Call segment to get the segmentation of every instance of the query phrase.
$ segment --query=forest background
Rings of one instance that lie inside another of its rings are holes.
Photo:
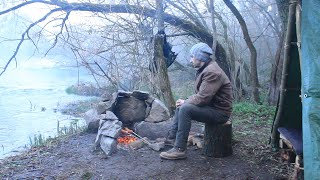
[[[248,100],[257,103],[266,103],[270,105],[275,105],[278,98],[283,58],[283,42],[286,31],[285,23],[288,17],[289,2],[280,0],[269,0],[231,1],[227,0],[171,1],[107,1],[103,0],[87,1],[36,0],[32,1],[3,1],[0,14],[4,25],[10,24],[1,30],[1,49],[10,48],[10,50],[4,52],[1,58],[1,74],[15,65],[19,66],[19,61],[27,56],[52,56],[62,60],[58,63],[86,67],[94,76],[99,87],[111,87],[128,91],[136,89],[145,90],[151,92],[164,101],[168,108],[174,109],[174,99],[188,96],[193,90],[191,82],[194,78],[194,71],[189,65],[189,56],[188,51],[192,45],[200,41],[207,43],[215,50],[218,64],[230,75],[234,91],[234,96],[237,101]],[[166,58],[171,46],[175,55]],[[163,62],[175,59],[169,68]],[[158,67],[156,71],[149,71],[152,64]],[[166,33],[166,39],[159,37],[161,31]]]

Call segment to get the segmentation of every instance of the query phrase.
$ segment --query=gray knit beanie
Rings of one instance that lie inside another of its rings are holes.
[[[210,57],[213,53],[212,48],[210,48],[207,44],[203,43],[197,43],[199,44],[195,44],[190,50],[190,55],[196,59],[200,61],[206,62],[209,61]]]

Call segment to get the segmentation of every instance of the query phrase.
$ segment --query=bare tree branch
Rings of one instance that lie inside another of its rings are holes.
[[[71,12],[72,11],[68,11],[66,15],[62,20],[62,22],[60,26],[61,26],[59,33],[55,36],[55,38],[54,42],[50,48],[49,48],[45,54],[45,57],[49,51],[55,47],[58,41],[59,36],[62,35],[63,30],[66,25],[66,22]]]
[[[53,4],[47,1],[41,0],[34,0],[32,1],[27,1],[18,5],[15,6],[3,11],[0,11],[0,15],[2,15],[18,9],[25,6],[35,3],[40,3],[51,4]]]
[[[149,17],[155,18],[156,10],[143,7],[135,5],[121,4],[104,4],[82,3],[71,3],[59,1],[60,2],[54,1],[49,2],[44,0],[34,0],[32,1],[28,1],[19,5],[1,12],[0,11],[0,15],[17,9],[32,3],[36,2],[41,3],[58,6],[60,10],[67,11],[84,11],[96,13],[127,13],[143,15]],[[211,34],[204,29],[190,22],[173,15],[165,13],[163,13],[163,17],[164,21],[172,25],[182,29],[185,31],[192,33],[193,36],[200,39],[208,44],[212,44],[212,38]]]
[[[203,28],[207,28],[203,25],[207,25],[205,24],[200,24],[202,23],[191,13],[193,12],[189,12],[191,11],[187,9],[189,8],[183,8],[179,6],[175,3],[170,0],[166,0],[166,2],[167,2],[174,7],[183,13],[189,18],[197,25]],[[203,21],[201,22],[203,23],[205,22]],[[182,3],[181,5],[183,5]]]
[[[54,12],[63,11],[67,12],[78,11],[89,12],[93,13],[97,16],[98,15],[94,13],[100,13],[104,14],[113,13],[123,13],[136,14],[152,18],[156,18],[156,10],[144,7],[138,5],[120,4],[105,4],[83,3],[69,3],[65,1],[61,1],[51,0],[52,1],[44,0],[30,0],[8,9],[0,12],[0,15],[10,12],[31,4],[36,3],[40,3],[49,5],[53,8],[48,15],[41,19],[43,22],[48,16]],[[167,13],[163,13],[163,21],[169,24],[187,32],[192,36],[212,46],[213,39],[212,35],[207,29],[197,25],[192,22],[185,20],[180,17],[175,16]],[[14,54],[7,63],[0,75],[5,71],[7,67],[14,58],[19,50],[22,43],[25,38],[26,33],[34,26],[40,22],[38,21],[31,24],[27,30],[22,36],[23,37],[17,46],[16,50]],[[224,63],[225,59],[224,54],[224,50],[220,44],[216,51],[217,61],[219,64]],[[56,44],[54,42],[53,46]]]
[[[28,34],[29,30],[36,25],[41,22],[45,20],[52,14],[55,12],[63,10],[61,8],[57,8],[52,10],[40,19],[30,25],[29,26],[24,33],[22,33],[21,39],[17,46],[15,51],[14,53],[3,68],[2,69],[1,73],[0,71],[0,76],[4,73],[13,59],[15,59],[18,52],[22,44],[25,39],[25,35]]]
[[[116,44],[113,45],[116,46],[123,46],[125,44],[129,44],[134,42],[141,41],[149,40],[149,38],[147,37],[143,38],[141,38],[130,40],[120,42]],[[192,35],[189,33],[180,33],[176,34],[166,35],[168,37],[172,37],[183,36]],[[104,50],[98,51],[97,54],[105,53],[106,52],[111,50],[113,48],[111,47],[109,48],[108,48]],[[108,38],[106,37],[102,37],[106,39]]]
[[[200,13],[196,5],[193,0],[191,0],[192,5],[194,8],[196,13],[199,17],[203,17],[202,13]],[[207,28],[208,28],[208,26],[206,22],[205,22],[203,18],[200,18],[201,22],[202,22],[204,27]]]

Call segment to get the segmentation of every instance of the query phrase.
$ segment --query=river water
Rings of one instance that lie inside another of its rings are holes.
[[[30,145],[30,138],[40,134],[46,137],[54,137],[57,133],[57,125],[59,120],[59,126],[69,126],[74,118],[56,111],[56,108],[65,104],[81,100],[87,100],[91,97],[86,97],[66,94],[65,89],[69,86],[81,82],[93,81],[92,77],[82,68],[80,73],[77,68],[73,68],[45,66],[23,66],[20,68],[9,70],[2,76],[0,76],[0,159],[20,152]],[[79,120],[80,125],[84,125],[84,119]]]

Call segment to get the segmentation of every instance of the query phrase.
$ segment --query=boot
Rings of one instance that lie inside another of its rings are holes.
[[[162,152],[160,153],[160,157],[164,159],[173,160],[184,159],[188,156],[186,156],[186,151],[187,150],[176,147],[173,147],[173,148],[169,150],[166,152]]]

